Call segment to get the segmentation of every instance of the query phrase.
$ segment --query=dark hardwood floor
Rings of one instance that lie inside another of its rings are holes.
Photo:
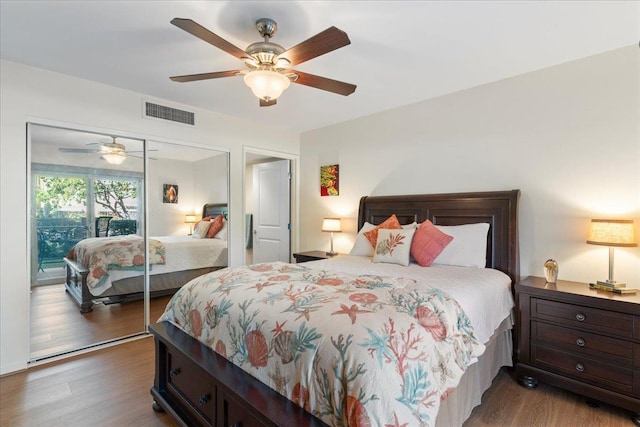
[[[95,304],[92,312],[81,314],[77,304],[70,295],[66,292],[63,284],[32,287],[31,296],[30,356],[33,361],[54,354],[58,354],[86,347],[94,344],[132,335],[144,331],[144,313],[142,300],[118,304]],[[163,313],[170,296],[151,298],[150,307],[150,318],[152,323]]]
[[[146,337],[64,360],[41,365],[0,379],[0,426],[7,426],[174,426],[178,425],[166,414],[156,413],[151,408],[152,399],[149,390],[153,382],[154,368],[154,347],[152,338]],[[492,386],[484,395],[482,405],[475,408],[470,418],[465,422],[464,427],[485,426],[534,427],[560,427],[597,426],[606,427],[633,426],[628,412],[604,404],[596,408],[588,407],[583,397],[544,385],[532,390],[521,388],[511,377],[511,371],[504,369],[496,378]]]
[[[149,336],[107,348],[30,368],[25,371],[0,378],[0,426],[177,426],[168,414],[154,412],[151,407],[152,399],[149,392],[154,376],[154,345]],[[629,412],[603,404],[591,408],[581,396],[542,384],[534,390],[524,389],[512,378],[512,370],[503,369],[496,378],[492,386],[483,396],[482,405],[476,408],[463,427],[493,426],[532,427],[599,426],[606,427],[633,426]],[[110,305],[97,305],[92,313],[81,315],[76,304],[64,290],[63,284],[34,288],[32,294],[32,332],[31,339],[32,357],[64,351],[136,333],[143,329],[142,301]],[[154,322],[162,313],[169,297],[160,297],[151,300],[151,318]]]

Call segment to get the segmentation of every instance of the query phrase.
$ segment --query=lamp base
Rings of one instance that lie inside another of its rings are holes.
[[[626,284],[621,282],[607,280],[605,281],[597,281],[597,284],[600,285],[611,287],[616,287],[620,288],[622,287],[626,287]]]
[[[326,255],[330,257],[332,257],[338,255],[338,253],[336,252],[326,252]]]

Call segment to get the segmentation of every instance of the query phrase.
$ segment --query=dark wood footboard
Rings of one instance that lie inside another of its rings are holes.
[[[93,310],[94,299],[98,299],[105,304],[123,303],[143,299],[144,292],[124,293],[120,294],[97,297],[90,293],[87,283],[87,277],[89,270],[75,260],[64,258],[66,273],[65,287],[67,292],[71,295],[78,304],[82,314],[90,312]],[[150,292],[150,297],[152,298],[175,293],[180,287],[195,277],[223,268],[224,267],[208,267],[192,270],[187,270],[171,273],[167,273],[150,276],[150,285],[153,290],[154,282],[158,285],[160,281],[168,278],[172,284],[175,282],[175,286]],[[126,278],[114,283],[139,281],[138,289],[144,289],[144,275],[134,277]]]
[[[153,410],[164,410],[172,415],[182,426],[241,426],[245,427],[264,426],[327,427],[323,422],[230,362],[202,343],[168,322],[161,322],[148,326],[155,339],[156,359],[155,378],[151,393],[154,399]]]
[[[66,268],[66,276],[65,287],[67,291],[76,301],[79,304],[81,313],[86,313],[93,310],[92,296],[89,291],[87,285],[87,276],[90,271],[76,261],[72,260],[65,257],[64,260]]]

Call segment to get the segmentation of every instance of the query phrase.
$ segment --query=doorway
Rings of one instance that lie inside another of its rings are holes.
[[[245,147],[244,157],[245,161],[244,199],[245,213],[245,263],[250,264],[273,261],[290,262],[291,258],[292,248],[296,246],[297,238],[296,226],[297,200],[295,196],[297,184],[296,180],[297,160],[296,156],[265,150]]]

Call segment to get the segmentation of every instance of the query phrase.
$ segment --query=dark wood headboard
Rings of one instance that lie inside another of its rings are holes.
[[[487,267],[497,269],[509,275],[514,283],[519,280],[518,214],[519,190],[507,191],[424,195],[384,196],[365,196],[360,199],[358,222],[358,230],[367,222],[378,225],[392,214],[396,214],[401,224],[419,223],[427,219],[437,225],[456,225],[485,222],[490,225],[487,240]]]
[[[224,218],[228,220],[228,203],[208,203],[203,206],[202,218],[209,216],[213,218],[221,214],[222,214]]]

